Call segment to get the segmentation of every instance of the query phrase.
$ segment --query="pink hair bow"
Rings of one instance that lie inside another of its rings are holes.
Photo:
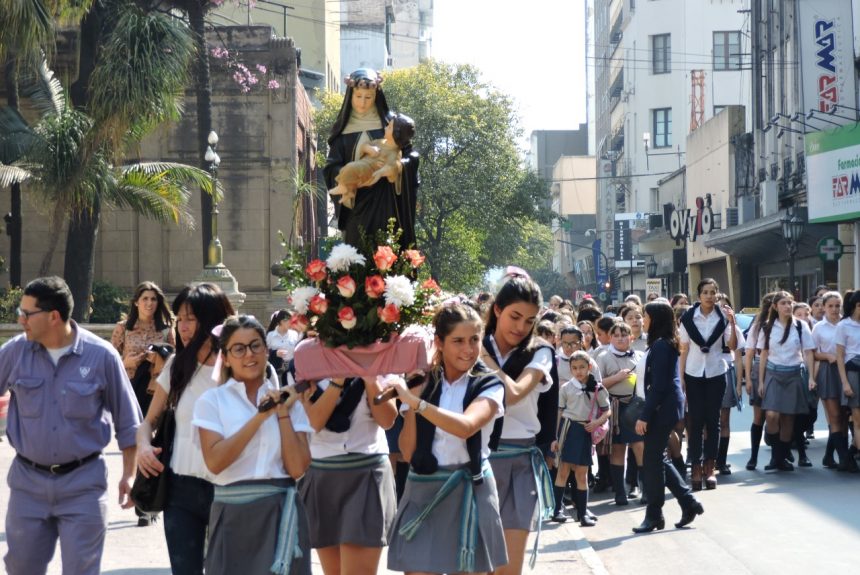
[[[505,270],[505,276],[510,277],[520,277],[528,279],[531,279],[528,273],[523,269],[519,267],[515,266],[507,266]]]

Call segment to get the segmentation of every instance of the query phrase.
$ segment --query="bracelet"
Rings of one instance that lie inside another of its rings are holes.
[[[344,385],[340,384],[337,383],[332,380],[331,379],[329,385],[330,385],[338,389],[342,390],[344,389]]]
[[[282,415],[284,416],[279,415],[277,420],[290,419],[290,415]]]

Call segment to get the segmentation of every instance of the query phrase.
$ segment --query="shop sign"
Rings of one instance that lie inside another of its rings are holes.
[[[860,218],[860,132],[853,126],[846,126],[830,130],[805,134],[807,174],[808,217],[810,223],[847,222]]]
[[[704,198],[701,197],[695,198],[696,208],[694,212],[689,209],[676,209],[672,210],[670,218],[669,232],[671,237],[676,240],[687,239],[693,243],[701,235],[710,233],[714,227],[714,215],[711,206],[711,194],[706,194]]]

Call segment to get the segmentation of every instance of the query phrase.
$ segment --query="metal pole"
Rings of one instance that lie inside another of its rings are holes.
[[[795,288],[795,258],[797,251],[795,240],[791,240],[789,247],[789,293],[791,293],[792,297],[796,297]]]

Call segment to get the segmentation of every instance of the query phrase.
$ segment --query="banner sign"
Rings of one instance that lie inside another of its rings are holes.
[[[803,104],[803,114],[811,109],[824,113],[837,112],[837,105],[848,106],[849,114],[841,114],[844,118],[834,116],[827,119],[839,123],[855,123],[846,116],[853,116],[855,85],[854,80],[852,2],[844,0],[803,0],[796,3],[799,14],[801,69]]]
[[[805,134],[805,145],[807,172],[808,217],[810,223],[819,223],[851,221],[860,218],[860,131],[852,125],[819,132]]]

